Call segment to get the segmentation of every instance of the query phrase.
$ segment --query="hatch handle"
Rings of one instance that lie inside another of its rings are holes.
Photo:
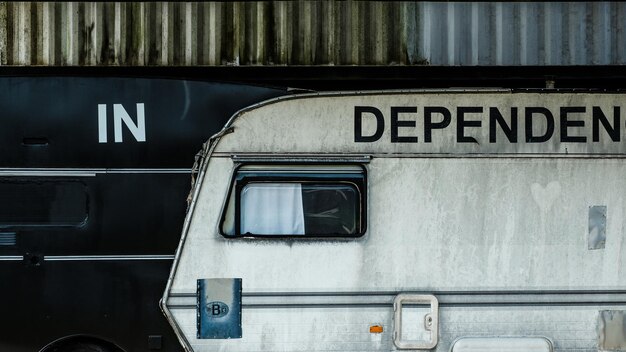
[[[393,303],[394,313],[394,337],[393,342],[397,349],[408,350],[422,350],[435,348],[438,342],[438,301],[436,297],[431,295],[403,293],[397,295]],[[430,312],[424,316],[424,329],[430,332],[430,340],[426,341],[402,340],[402,313],[403,305],[410,305],[426,305],[430,306]]]

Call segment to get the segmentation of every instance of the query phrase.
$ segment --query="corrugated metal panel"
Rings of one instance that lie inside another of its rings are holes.
[[[599,65],[624,64],[626,60],[626,35],[624,31],[624,23],[626,19],[626,3],[604,2],[579,2],[575,3],[559,2],[531,2],[499,3],[423,3],[418,5],[417,14],[422,27],[417,31],[421,36],[417,41],[419,46],[418,53],[437,65]]]
[[[242,2],[158,3],[0,2],[0,63],[4,65],[161,65],[165,66],[220,65],[564,65],[613,65],[626,63],[626,4],[613,2],[550,3],[546,2],[475,3],[356,1],[246,1]]]

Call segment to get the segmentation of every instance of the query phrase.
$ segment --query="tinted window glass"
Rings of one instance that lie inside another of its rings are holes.
[[[306,233],[314,234],[327,235],[337,234],[342,235],[354,235],[358,232],[359,212],[359,196],[358,191],[355,185],[347,184],[325,184],[320,185],[304,185],[302,190],[305,225]]]
[[[87,217],[87,196],[85,186],[81,182],[61,181],[28,181],[0,180],[0,226],[4,227],[19,226],[77,226],[83,224]]]

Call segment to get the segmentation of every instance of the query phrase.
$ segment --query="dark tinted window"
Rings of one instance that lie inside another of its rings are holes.
[[[337,184],[304,184],[302,187],[302,197],[304,213],[305,229],[305,233],[310,234],[330,235],[334,234],[353,235],[357,233],[359,217],[359,196],[358,191],[355,185],[347,184],[343,185]]]
[[[65,181],[32,181],[0,180],[0,227],[42,226],[80,226],[87,220],[87,206],[88,202],[85,185],[79,182]]]

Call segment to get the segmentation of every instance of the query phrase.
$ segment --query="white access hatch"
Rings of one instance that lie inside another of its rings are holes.
[[[549,340],[543,337],[465,337],[457,340],[453,345],[451,352],[553,352],[552,344]]]

